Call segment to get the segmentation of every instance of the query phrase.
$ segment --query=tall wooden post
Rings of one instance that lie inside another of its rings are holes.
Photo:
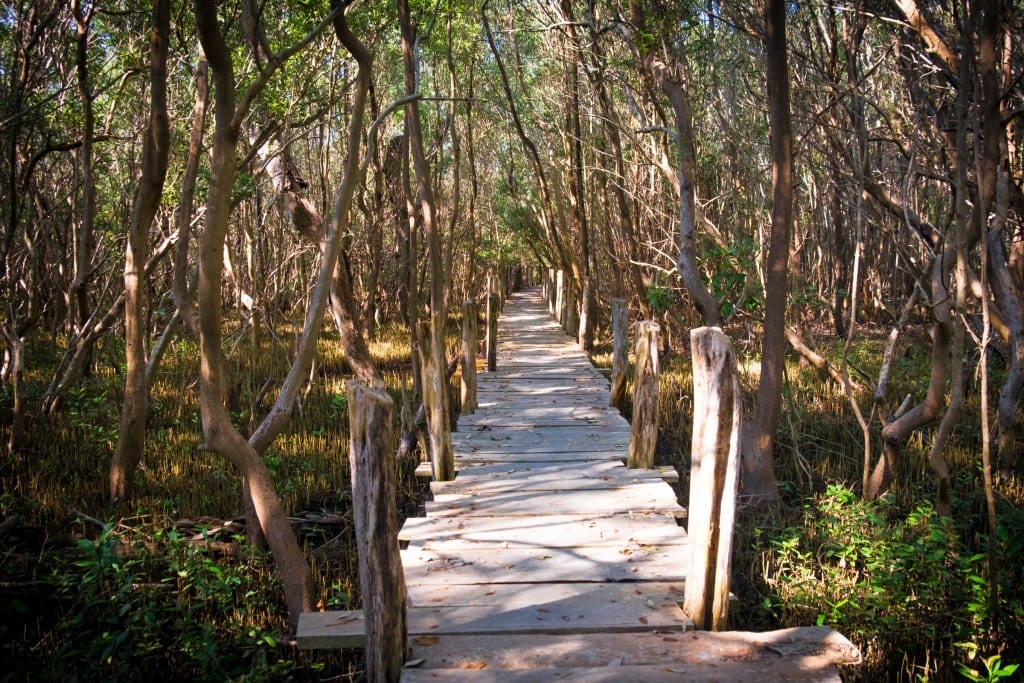
[[[688,521],[690,560],[685,586],[684,609],[698,630],[724,630],[727,625],[731,563],[732,528],[734,522],[741,426],[742,398],[736,371],[735,355],[728,337],[718,328],[703,327],[691,330],[694,384],[692,449]]]
[[[368,681],[396,681],[400,678],[407,650],[406,588],[399,550],[395,504],[396,488],[395,460],[392,453],[392,398],[380,387],[369,388],[352,379],[346,386],[349,402],[350,442],[349,453],[354,527],[357,546],[365,625],[365,648],[366,676]]]
[[[659,421],[658,406],[659,340],[660,327],[655,321],[642,321],[637,324],[633,402],[633,409],[627,466],[636,469],[649,469],[653,468]]]
[[[462,358],[461,399],[462,414],[473,414],[477,406],[477,386],[476,363],[478,330],[477,307],[475,302],[468,300],[463,303]]]
[[[498,310],[499,304],[497,294],[492,293],[488,296],[487,313],[486,357],[487,368],[488,372],[492,372],[496,371],[497,333],[498,327]]]
[[[423,401],[426,414],[433,475],[435,481],[449,481],[455,478],[454,459],[450,428],[446,369],[443,364],[438,364],[436,354],[431,351],[433,342],[430,332],[431,323],[420,322],[420,356],[423,369]],[[432,314],[433,324],[440,324],[439,314]]]
[[[621,411],[624,407],[626,398],[626,383],[628,367],[628,342],[627,309],[626,299],[616,297],[612,302],[612,319],[613,341],[611,379],[609,406],[617,408]]]

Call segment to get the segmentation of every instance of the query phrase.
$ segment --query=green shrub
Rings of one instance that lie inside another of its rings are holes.
[[[958,526],[952,519],[938,516],[928,502],[901,516],[890,496],[874,502],[863,501],[847,488],[831,485],[824,494],[804,504],[800,522],[766,534],[765,577],[769,593],[763,604],[781,624],[816,623],[835,627],[859,645],[865,657],[864,676],[894,679],[913,671],[917,678],[927,680],[933,673],[947,679],[959,665],[974,663],[950,661],[956,651],[971,659],[978,654],[989,655],[1020,636],[1022,626],[1017,568],[1009,567],[1001,574],[1002,635],[991,633],[992,616],[986,556],[965,539],[973,538],[968,519]],[[1003,551],[1001,557],[1015,557]]]
[[[263,557],[242,547],[241,557],[215,557],[209,544],[186,542],[175,532],[162,532],[152,539],[118,526],[119,537],[109,524],[96,539],[79,539],[73,558],[55,555],[47,562],[58,606],[53,625],[39,624],[39,647],[13,652],[13,668],[7,675],[10,681],[29,674],[59,681],[96,680],[125,681],[145,680],[288,680],[295,666],[275,615],[283,613],[282,605],[267,603],[267,596],[281,595],[278,581]]]

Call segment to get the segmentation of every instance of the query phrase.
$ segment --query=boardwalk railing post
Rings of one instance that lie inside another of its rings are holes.
[[[554,268],[549,268],[547,271],[547,278],[546,283],[549,314],[553,317],[556,317],[557,289],[556,277]]]
[[[684,609],[698,630],[724,630],[727,624],[731,562],[732,531],[734,522],[741,423],[741,394],[736,372],[735,355],[728,337],[718,328],[703,327],[691,330],[694,388],[690,491],[688,516],[690,559],[685,587]]]
[[[622,410],[625,404],[626,394],[626,382],[628,367],[628,341],[627,310],[626,299],[616,298],[612,300],[612,317],[613,341],[610,396],[609,401],[609,406]]]
[[[426,414],[433,475],[435,481],[449,481],[454,479],[454,460],[448,412],[448,397],[446,369],[443,362],[438,363],[433,348],[433,340],[430,332],[432,323],[420,322],[420,355],[423,372],[423,402]],[[433,313],[434,324],[440,324],[439,314]]]
[[[488,373],[496,371],[497,329],[498,331],[498,308],[499,304],[497,294],[492,293],[488,296],[487,311],[486,361]]]
[[[563,322],[563,327],[566,333],[570,336],[575,337],[578,326],[579,311],[577,303],[577,291],[575,279],[570,276],[565,279],[566,300],[565,298],[565,318]]]
[[[565,320],[565,270],[559,269],[556,273],[555,285],[556,289],[555,318],[559,325],[564,326]]]
[[[474,414],[477,404],[477,386],[476,365],[478,326],[477,306],[475,302],[468,300],[463,303],[462,358],[461,400],[462,414]]]
[[[364,607],[366,676],[369,681],[399,681],[407,650],[406,584],[399,549],[395,496],[396,482],[395,461],[392,455],[392,423],[393,401],[381,388],[369,388],[354,380],[348,383],[350,435],[349,452],[354,523],[359,562],[359,570]]]
[[[633,409],[627,466],[633,469],[652,469],[654,462],[654,456],[657,439],[659,417],[658,412],[659,337],[660,327],[655,321],[642,321],[637,324],[633,402]]]

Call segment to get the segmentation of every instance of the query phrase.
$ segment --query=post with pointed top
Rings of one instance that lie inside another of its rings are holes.
[[[633,409],[627,466],[632,469],[649,469],[653,468],[659,420],[658,407],[659,342],[660,327],[655,321],[642,321],[637,324],[635,347],[635,367],[633,401]]]
[[[610,396],[608,405],[622,411],[624,407],[626,398],[626,383],[628,367],[628,345],[627,304],[624,298],[614,298],[612,302],[612,319],[613,341]]]
[[[498,295],[493,293],[488,296],[487,313],[486,359],[488,373],[496,371],[496,358],[499,304]]]
[[[737,376],[735,354],[728,338],[718,327],[704,327],[691,330],[694,396],[688,524],[690,559],[685,586],[684,610],[699,630],[724,630],[727,625],[731,563],[732,532],[735,513],[742,407],[742,398]]]
[[[473,414],[477,406],[477,385],[476,364],[478,329],[477,305],[474,301],[468,300],[463,303],[462,358],[461,398],[461,411],[463,415]]]
[[[370,388],[353,379],[346,385],[349,402],[350,441],[349,453],[354,527],[357,545],[365,627],[366,679],[396,681],[400,678],[407,650],[406,588],[399,550],[397,516],[394,504],[397,478],[392,450],[392,399],[381,386]]]

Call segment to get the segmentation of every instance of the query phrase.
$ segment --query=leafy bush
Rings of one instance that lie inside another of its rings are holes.
[[[927,680],[933,673],[947,679],[961,662],[948,661],[956,651],[968,658],[995,654],[995,650],[1021,636],[1022,616],[1017,569],[1008,567],[1001,575],[1002,636],[989,632],[992,619],[986,556],[965,540],[972,536],[966,520],[959,528],[951,519],[936,515],[930,503],[924,503],[900,517],[891,496],[874,502],[863,501],[847,488],[831,485],[823,495],[804,504],[800,523],[767,534],[764,564],[769,593],[763,604],[782,624],[817,623],[835,627],[859,645],[865,656],[865,676],[893,679],[914,670],[919,679]],[[1005,670],[1013,664],[996,662]],[[1001,557],[1015,557],[1007,552],[1000,552]]]
[[[96,539],[79,539],[73,557],[55,555],[49,559],[49,580],[57,599],[56,614],[47,616],[54,623],[38,623],[38,645],[30,648],[9,639],[6,648],[12,656],[7,680],[23,679],[27,674],[60,681],[95,680],[287,680],[295,667],[275,616],[285,612],[280,604],[267,604],[267,596],[281,595],[277,579],[259,554],[242,549],[243,558],[216,558],[208,545],[186,542],[174,531],[158,533],[156,538],[136,537],[129,543],[116,535],[109,524]]]

